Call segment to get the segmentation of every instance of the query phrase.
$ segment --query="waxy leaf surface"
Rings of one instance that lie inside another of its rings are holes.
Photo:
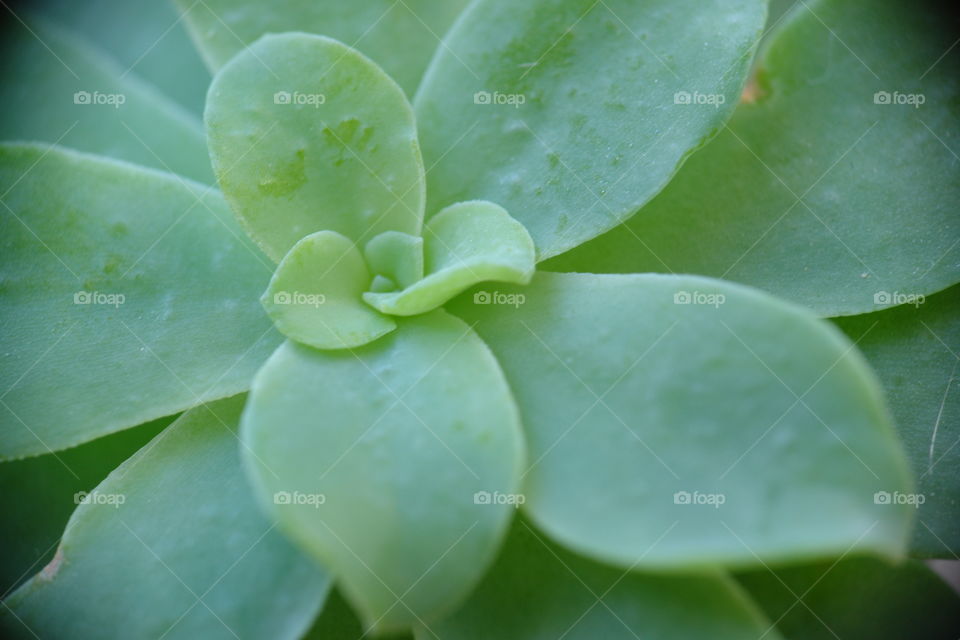
[[[0,120],[0,139],[8,141],[44,141],[104,155],[175,173],[209,184],[213,179],[202,126],[197,118],[136,77],[135,73],[114,61],[76,35],[42,21],[31,21],[27,27],[11,18],[3,27],[0,48],[0,102],[3,106],[3,116]]]
[[[893,293],[930,294],[960,281],[960,173],[957,153],[960,136],[960,48],[954,47],[960,29],[937,2],[902,3],[897,0],[804,0],[777,28],[760,59],[748,100],[739,106],[725,131],[689,161],[665,190],[625,225],[545,267],[552,270],[602,272],[664,272],[695,273],[747,283],[812,308],[824,316],[852,315],[895,305]]]
[[[317,231],[332,229],[362,245],[383,231],[394,230],[419,235],[424,205],[424,173],[412,110],[401,89],[381,69],[354,49],[328,38],[300,33],[265,36],[236,56],[216,74],[210,89],[205,116],[213,169],[227,199],[252,238],[277,262],[300,238]]]
[[[917,481],[916,495],[912,498],[918,512],[910,551],[917,555],[955,558],[960,552],[960,392],[960,288],[956,286],[934,296],[882,312],[837,319],[837,323],[858,345],[880,378]],[[891,500],[909,498],[891,496]]]
[[[471,5],[452,28],[426,74],[415,101],[425,160],[431,168],[428,186],[428,216],[456,202],[485,198],[502,206],[530,231],[542,260],[578,245],[626,220],[664,187],[686,157],[716,133],[732,111],[743,86],[753,49],[765,21],[765,3],[761,0],[538,0],[519,2],[480,0]]]
[[[517,411],[497,363],[481,340],[462,322],[439,310],[427,315],[398,320],[398,330],[354,351],[318,351],[289,342],[281,346],[257,375],[243,419],[243,433],[251,475],[268,508],[291,537],[337,575],[338,585],[369,628],[380,631],[404,629],[421,620],[429,622],[467,596],[493,558],[514,509],[506,502],[517,490],[524,450]]]
[[[320,567],[296,550],[260,511],[243,476],[236,432],[245,397],[239,396],[192,409],[101,482],[72,516],[55,559],[6,601],[0,619],[6,637],[103,639],[156,638],[241,638],[275,640],[300,638],[312,623],[330,586],[330,578]]]
[[[267,33],[302,31],[328,36],[349,44],[374,60],[411,96],[416,90],[422,75],[442,37],[464,7],[468,4],[468,0],[334,0],[276,0],[266,3],[256,0],[174,0],[183,12],[195,41],[211,69],[219,69],[235,54]]]
[[[530,452],[524,487],[527,513],[551,536],[576,551],[626,567],[667,569],[780,562],[845,553],[852,549],[895,556],[904,552],[913,508],[904,504],[877,504],[875,492],[911,492],[906,458],[897,440],[877,382],[860,355],[837,329],[802,309],[741,286],[705,278],[653,275],[538,274],[527,288],[503,287],[501,295],[525,296],[515,307],[478,303],[469,292],[447,307],[474,327],[499,360],[519,405]]]
[[[472,285],[489,280],[526,284],[533,275],[535,268],[535,249],[532,240],[524,227],[499,206],[489,202],[475,201],[452,205],[429,220],[424,229],[424,258],[426,277],[401,291],[385,293],[367,293],[363,297],[369,304],[385,313],[404,316],[415,315],[434,309]]]
[[[279,331],[293,340],[320,349],[339,349],[355,347],[368,343],[393,330],[397,325],[389,318],[382,315],[364,303],[362,296],[371,283],[371,276],[360,252],[348,238],[331,231],[322,231],[307,236],[297,243],[280,263],[261,301]]]
[[[0,319],[0,460],[48,453],[245,390],[252,376],[280,340],[257,301],[269,279],[272,265],[244,236],[219,193],[164,173],[57,148],[10,145],[0,147]]]

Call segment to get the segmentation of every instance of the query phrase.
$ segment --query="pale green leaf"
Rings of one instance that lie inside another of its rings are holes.
[[[366,0],[359,2],[348,0],[277,0],[267,3],[251,0],[175,0],[178,7],[184,12],[188,26],[201,52],[212,70],[220,68],[235,54],[265,34],[293,31],[303,31],[332,37],[360,50],[380,65],[412,96],[434,51],[440,45],[440,39],[469,0]]]
[[[214,171],[228,201],[252,237],[277,262],[299,239],[316,231],[332,229],[361,244],[389,229],[419,235],[424,205],[424,172],[412,109],[400,88],[377,66],[355,50],[328,38],[299,33],[264,36],[225,65],[215,76],[208,97],[205,119]]]
[[[767,632],[769,624],[731,579],[718,572],[676,576],[628,572],[591,562],[552,543],[521,519],[515,524],[497,561],[468,601],[451,616],[440,622],[418,630],[418,640],[487,640],[491,638],[518,640],[634,640],[641,638],[664,640],[686,640],[697,638],[716,640],[780,640],[776,631]]]
[[[195,117],[96,49],[73,34],[41,21],[31,21],[29,28],[10,18],[0,33],[4,36],[0,45],[0,104],[4,104],[0,127],[0,139],[54,143],[166,170],[206,183],[213,183],[213,178],[201,124]]]
[[[957,105],[960,100],[960,48],[951,48],[957,38],[956,22],[944,19],[934,3],[904,3],[897,0],[804,0],[779,27],[760,61],[749,102],[740,105],[726,130],[693,158],[663,192],[625,225],[545,267],[553,270],[603,272],[660,272],[697,273],[746,283],[808,306],[825,316],[857,314],[893,305],[884,292],[930,294],[960,281],[960,185]]]
[[[165,638],[234,638],[277,640],[300,638],[314,619],[330,585],[329,575],[291,546],[257,508],[241,470],[236,429],[245,398],[241,396],[192,409],[111,474],[72,515],[55,559],[7,600],[0,616],[7,637],[96,639]]]
[[[271,274],[270,263],[243,235],[221,196],[215,191],[167,174],[57,148],[10,145],[0,147],[0,323],[0,460],[62,449],[218,398],[245,391],[252,376],[280,340],[257,301]]]
[[[396,328],[396,324],[364,303],[362,296],[371,283],[371,276],[360,252],[348,238],[331,231],[321,231],[305,237],[296,244],[280,263],[261,301],[276,328],[286,336],[301,343],[321,349],[340,349],[356,347],[372,341]]]
[[[6,595],[22,582],[29,578],[51,560],[69,518],[77,506],[77,492],[93,490],[109,473],[172,422],[172,418],[165,417],[134,429],[125,430],[64,451],[0,464],[0,512],[4,514],[5,524],[0,530],[0,548],[4,549],[0,563],[0,594]]]
[[[370,305],[385,313],[404,316],[415,315],[426,312],[437,307],[472,285],[489,280],[525,284],[532,278],[535,268],[535,250],[533,242],[525,228],[502,208],[495,204],[481,201],[457,203],[445,209],[429,220],[424,229],[424,245],[426,277],[401,291],[385,293],[366,293],[363,297]]]
[[[368,242],[364,250],[364,255],[371,271],[376,274],[389,279],[392,283],[401,287],[409,287],[424,277],[424,259],[423,238],[394,231],[389,231],[379,235]]]
[[[905,550],[913,509],[905,504],[875,504],[876,491],[912,491],[906,459],[897,441],[879,387],[863,359],[837,329],[801,309],[739,285],[690,276],[557,274],[539,273],[527,288],[505,287],[500,296],[524,296],[516,308],[479,303],[467,293],[449,308],[472,325],[498,358],[519,405],[532,460],[525,473],[526,510],[547,533],[574,550],[623,566],[671,569],[716,565],[739,566],[823,557],[855,550],[897,556]]]
[[[35,0],[29,4],[32,11],[81,34],[115,59],[125,71],[129,70],[153,85],[199,118],[202,113],[206,92],[212,76],[193,46],[179,12],[169,0],[86,0],[80,3],[73,0]]]
[[[525,225],[534,239],[541,260],[589,240],[625,220],[663,188],[688,155],[713,136],[728,117],[739,96],[766,15],[764,0],[534,0],[525,2],[477,1],[463,13],[431,64],[415,100],[425,160],[431,168],[428,195],[429,215],[455,202],[482,198],[499,204]]]
[[[893,566],[876,558],[857,558],[775,570],[761,570],[737,576],[739,580],[772,620],[776,620],[778,629],[787,640],[902,640],[906,639],[955,640],[960,629],[960,597],[932,571],[916,560]]]
[[[242,429],[250,471],[267,507],[294,540],[331,569],[368,630],[402,630],[421,620],[429,622],[464,598],[480,578],[504,534],[513,509],[508,503],[517,489],[525,451],[517,411],[501,371],[487,348],[465,324],[439,310],[427,315],[398,320],[398,330],[354,352],[317,351],[289,342],[280,347],[255,378]],[[478,491],[492,498],[485,503]]]
[[[917,479],[918,508],[911,551],[917,555],[955,558],[960,551],[960,459],[960,320],[960,287],[954,287],[929,298],[916,298],[914,302],[886,311],[835,320],[837,324],[857,343],[877,373],[885,389],[897,426]]]

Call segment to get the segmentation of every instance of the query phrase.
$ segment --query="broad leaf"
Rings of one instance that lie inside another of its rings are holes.
[[[234,638],[279,640],[301,638],[317,613],[331,582],[325,572],[294,549],[259,511],[241,471],[235,430],[245,399],[241,396],[192,409],[114,472],[90,494],[71,518],[56,557],[46,568],[6,600],[0,618],[7,637],[84,638]]]
[[[71,446],[215,399],[244,391],[254,373],[279,341],[257,300],[270,276],[269,262],[244,237],[218,193],[174,176],[57,148],[11,145],[0,147],[0,301],[3,328],[0,339],[0,460],[42,454]]]
[[[300,238],[319,230],[334,230],[361,244],[389,229],[419,235],[424,206],[424,169],[418,145],[413,112],[401,89],[377,66],[355,50],[328,38],[298,33],[265,36],[239,54],[218,72],[211,86],[205,116],[212,162],[222,191],[252,237],[277,262]]]
[[[893,293],[930,294],[960,281],[960,216],[955,215],[960,188],[956,142],[960,133],[955,107],[960,98],[960,48],[954,48],[958,27],[933,2],[905,3],[895,0],[805,0],[777,31],[759,63],[751,101],[740,106],[725,131],[693,157],[664,192],[622,227],[546,267],[566,271],[697,273],[746,283],[809,306],[825,316],[855,314],[896,305]]]
[[[166,417],[134,429],[125,430],[61,452],[0,464],[0,508],[5,520],[4,527],[0,528],[0,548],[4,549],[0,564],[0,597],[5,596],[23,581],[29,578],[52,559],[70,515],[76,508],[82,492],[90,492],[115,468],[171,423],[173,419]]]
[[[516,408],[497,364],[487,348],[465,324],[439,310],[431,314],[398,321],[398,330],[352,353],[317,351],[288,342],[279,348],[256,377],[242,424],[248,465],[268,509],[297,543],[329,567],[370,631],[406,629],[420,620],[429,622],[464,598],[476,584],[496,550],[513,510],[509,503],[518,486],[524,448]]]
[[[415,101],[425,160],[431,168],[428,198],[430,215],[456,202],[483,198],[503,206],[530,231],[542,260],[587,241],[628,218],[664,186],[686,157],[713,135],[729,115],[739,96],[766,13],[763,0],[534,0],[526,2],[477,1],[469,7],[450,32],[425,77]]]
[[[524,227],[499,206],[489,202],[475,201],[455,204],[445,209],[429,220],[424,230],[424,257],[426,277],[401,291],[386,293],[367,293],[362,297],[373,307],[385,313],[404,316],[421,314],[438,307],[472,285],[489,280],[522,284],[529,282],[535,270],[535,249],[532,240]]]
[[[196,118],[84,41],[66,31],[40,21],[32,21],[28,28],[11,18],[2,30],[3,38],[0,48],[0,104],[4,105],[0,126],[0,139],[23,141],[37,140],[71,147],[173,172],[206,183],[212,183],[213,178],[201,124]]]
[[[899,565],[891,565],[874,558],[857,558],[775,570],[760,570],[737,577],[788,640],[854,640],[865,638],[876,640],[902,640],[908,638],[931,640],[955,640],[960,626],[960,597],[932,571],[916,560]]]
[[[629,572],[595,563],[573,554],[550,542],[523,520],[518,520],[495,564],[468,601],[451,616],[440,622],[418,630],[417,640],[487,640],[491,638],[509,638],[513,640],[634,640],[641,638],[664,640],[687,640],[693,638],[710,638],[714,640],[780,640],[776,631],[766,632],[770,625],[742,593],[733,580],[718,572],[679,576],[648,574]]]
[[[396,324],[364,303],[362,296],[372,281],[361,253],[350,240],[335,232],[322,231],[307,236],[295,245],[281,262],[261,300],[262,304],[280,332],[298,342],[321,349],[339,349],[356,347],[370,342],[395,329]]]
[[[742,566],[840,554],[852,549],[895,556],[903,554],[913,510],[908,504],[875,504],[876,491],[911,493],[907,464],[873,376],[851,343],[833,327],[802,310],[745,287],[703,278],[651,275],[538,274],[528,288],[504,287],[499,297],[517,308],[464,295],[449,308],[474,326],[499,360],[519,405],[531,453],[525,474],[526,510],[555,539],[590,556],[624,566],[673,569],[713,565]]]
[[[199,117],[202,113],[206,92],[211,79],[211,74],[194,48],[179,13],[170,0],[89,0],[79,3],[74,0],[39,0],[30,3],[31,10],[59,24],[67,26],[96,44],[117,61],[126,73],[133,72]]]
[[[365,0],[361,2],[342,0],[276,0],[267,4],[253,0],[174,0],[185,16],[195,41],[211,69],[219,69],[235,54],[265,34],[293,31],[303,31],[332,37],[360,50],[384,68],[409,95],[413,94],[434,51],[440,44],[440,39],[469,0]]]
[[[877,373],[885,389],[899,431],[918,481],[917,516],[911,550],[917,555],[955,558],[960,552],[960,479],[957,472],[960,467],[960,321],[960,287],[954,287],[932,297],[883,312],[839,319],[837,323],[860,347]]]

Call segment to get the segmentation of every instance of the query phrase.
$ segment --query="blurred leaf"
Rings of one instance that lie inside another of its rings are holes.
[[[955,558],[960,552],[960,460],[960,355],[960,287],[954,287],[914,305],[904,305],[887,311],[840,319],[835,321],[858,345],[877,373],[884,387],[901,437],[918,481],[917,491],[924,499],[918,510],[911,550],[914,554]]]
[[[525,2],[478,1],[471,5],[451,31],[431,65],[415,100],[425,159],[431,170],[428,187],[429,215],[457,201],[485,199],[503,206],[530,231],[542,260],[582,243],[626,220],[661,189],[688,156],[714,134],[730,114],[741,91],[766,14],[763,0],[533,0]]]
[[[321,349],[339,349],[357,347],[372,341],[396,328],[396,324],[364,303],[361,296],[371,283],[371,276],[359,251],[349,239],[333,231],[319,231],[300,240],[282,260],[261,300],[262,304],[280,332],[298,342]]]
[[[524,476],[527,512],[552,537],[574,550],[617,565],[664,569],[730,566],[826,557],[853,549],[897,556],[904,552],[913,510],[909,505],[875,504],[875,491],[911,491],[907,464],[875,380],[865,362],[838,330],[801,309],[739,285],[690,276],[557,274],[539,273],[528,288],[506,286],[499,292],[501,303],[477,304],[469,295],[459,298],[450,310],[470,323],[496,354],[519,405],[532,460]]]
[[[469,0],[365,0],[361,2],[342,0],[277,0],[267,3],[250,0],[174,0],[186,17],[186,21],[199,48],[211,69],[217,70],[245,46],[251,44],[265,34],[299,31],[329,36],[358,49],[385,69],[410,96],[415,91],[422,75],[441,38]]]
[[[957,21],[932,2],[904,3],[897,0],[806,0],[770,42],[759,64],[751,101],[740,106],[724,132],[693,158],[663,192],[625,225],[545,267],[564,271],[697,273],[746,283],[808,306],[825,316],[849,315],[891,306],[882,292],[929,294],[960,281],[960,217],[955,214],[960,193],[957,106],[960,102],[960,48],[951,48],[960,32]]]
[[[32,0],[29,5],[30,11],[70,28],[97,45],[112,57],[127,71],[131,71],[151,84],[199,118],[203,111],[204,100],[211,76],[191,42],[180,14],[169,0],[54,0]]]
[[[41,21],[31,21],[29,28],[12,19],[4,28],[0,54],[0,104],[4,105],[0,126],[0,139],[55,143],[176,173],[206,183],[213,183],[213,177],[200,122],[185,110],[77,36]]]
[[[330,568],[367,629],[376,632],[402,630],[421,620],[429,622],[467,596],[491,561],[514,509],[494,497],[515,493],[525,452],[517,411],[497,363],[483,343],[463,323],[439,310],[430,314],[397,321],[398,330],[356,351],[317,351],[287,341],[256,376],[243,421],[246,460],[265,503],[291,538]]]
[[[298,240],[315,231],[333,230],[360,244],[389,229],[419,235],[423,216],[424,172],[412,109],[398,86],[380,68],[354,50],[328,38],[296,33],[264,36],[219,71],[211,86],[205,118],[214,169],[223,192],[251,236],[277,262]]]
[[[626,571],[594,563],[549,542],[522,520],[518,520],[495,564],[467,602],[448,619],[418,630],[418,640],[486,640],[490,638],[509,638],[513,640],[634,640],[641,638],[664,640],[688,640],[692,638],[709,638],[713,640],[756,640],[760,637],[770,640],[780,640],[776,631],[768,631],[770,625],[730,578],[718,572],[679,576],[648,574]]]
[[[278,640],[300,638],[314,619],[331,583],[324,571],[294,549],[256,507],[240,468],[235,431],[245,397],[240,396],[192,409],[108,477],[73,514],[54,562],[6,600],[0,623],[18,637],[79,638],[237,638]]]
[[[279,339],[256,300],[270,277],[269,262],[245,239],[218,192],[170,175],[57,148],[8,145],[0,147],[0,304],[3,329],[0,336],[0,460],[49,453],[246,389],[255,371],[275,347]]]
[[[479,282],[494,281],[524,284],[530,281],[535,270],[535,250],[532,239],[524,227],[496,204],[480,201],[457,203],[446,208],[428,221],[424,230],[424,254],[426,277],[401,291],[385,293],[366,293],[363,297],[370,305],[384,313],[405,316],[421,314],[438,307],[462,291]]]
[[[919,562],[913,561],[897,566],[872,558],[858,558],[805,566],[779,569],[775,571],[760,570],[737,577],[788,640],[902,640],[910,638],[929,640],[955,640],[960,629],[960,598],[935,574]]]
[[[364,637],[364,631],[359,620],[337,589],[331,589],[321,613],[308,633],[304,636],[302,640],[357,640]],[[413,637],[407,634],[389,636],[390,640],[408,640]]]
[[[167,417],[145,424],[138,428],[125,430],[61,452],[0,464],[0,510],[4,514],[5,526],[0,529],[0,546],[5,550],[0,565],[0,595],[4,595],[43,567],[53,556],[69,517],[77,506],[76,498],[79,491],[91,491],[115,468],[172,422],[173,418]]]

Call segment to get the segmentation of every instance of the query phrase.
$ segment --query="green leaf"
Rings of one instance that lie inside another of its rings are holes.
[[[31,3],[31,10],[59,24],[67,26],[97,45],[117,61],[125,71],[132,71],[188,110],[200,118],[211,76],[191,42],[179,13],[170,1],[144,0],[86,0],[81,3],[70,0],[41,0]]]
[[[741,566],[827,556],[853,550],[898,556],[904,551],[913,509],[909,506],[874,504],[875,491],[911,492],[908,469],[874,377],[859,354],[838,330],[803,310],[742,286],[704,278],[654,275],[538,274],[527,288],[505,287],[499,297],[517,302],[516,309],[462,296],[449,308],[470,323],[496,354],[519,404],[532,461],[524,475],[527,513],[550,535],[572,549],[613,564],[660,569],[685,569],[712,565]]]
[[[244,391],[258,368],[279,341],[257,300],[270,278],[270,264],[244,236],[218,193],[172,175],[60,149],[21,145],[0,145],[0,308],[4,309],[0,343],[0,460],[35,455],[71,446],[212,400]]]
[[[0,510],[4,514],[5,526],[0,529],[0,546],[4,551],[0,564],[0,594],[6,595],[51,560],[70,516],[77,506],[77,492],[93,490],[108,474],[171,423],[174,419],[165,417],[134,429],[125,430],[65,451],[0,464]]]
[[[662,189],[687,156],[713,135],[730,114],[742,87],[766,14],[763,0],[605,0],[536,0],[525,2],[477,1],[463,13],[432,62],[415,100],[425,159],[431,168],[428,198],[429,214],[458,201],[484,199],[501,204],[529,230],[542,260],[588,240],[624,221]]]
[[[857,558],[797,567],[758,571],[738,576],[739,580],[770,618],[777,621],[777,629],[789,640],[826,640],[868,638],[876,640],[902,640],[906,638],[922,638],[926,640],[955,640],[960,626],[960,597],[932,571],[916,560],[899,565],[890,565],[875,558]]]
[[[366,0],[361,3],[344,0],[279,0],[266,4],[252,0],[205,0],[199,3],[188,0],[174,0],[186,17],[186,21],[197,45],[211,69],[218,69],[243,48],[267,33],[302,31],[328,36],[349,44],[374,60],[412,96],[423,73],[443,35],[469,0]]]
[[[905,4],[896,0],[807,0],[780,26],[759,63],[752,100],[739,106],[727,129],[692,159],[662,193],[624,226],[544,267],[564,271],[697,273],[746,283],[808,306],[825,316],[850,315],[891,306],[878,292],[929,294],[960,281],[960,216],[955,215],[960,189],[956,143],[960,132],[955,108],[960,98],[960,49],[951,47],[957,36],[955,25],[930,4]]]
[[[362,294],[370,286],[371,276],[359,251],[349,239],[333,231],[321,231],[305,237],[296,244],[280,263],[261,301],[276,328],[286,336],[301,343],[321,349],[341,349],[361,346],[395,329],[397,324],[363,303]]]
[[[365,247],[364,254],[368,265],[373,273],[389,279],[393,284],[403,287],[409,287],[424,277],[424,269],[423,238],[394,231],[388,231],[373,238]]]
[[[67,146],[173,172],[206,183],[213,183],[213,177],[200,121],[87,43],[68,32],[41,21],[31,21],[28,27],[12,19],[3,28],[0,49],[0,103],[5,106],[0,121],[0,140],[35,140]]]
[[[522,519],[518,519],[497,561],[467,602],[448,619],[418,630],[418,640],[486,640],[490,638],[509,638],[513,640],[634,640],[641,638],[664,640],[687,640],[691,638],[710,638],[716,640],[756,640],[761,637],[771,640],[779,640],[778,633],[768,630],[770,625],[731,579],[719,572],[674,576],[628,572],[591,562],[549,542]]]
[[[388,229],[419,235],[423,216],[424,172],[412,109],[400,88],[377,66],[355,50],[328,38],[298,33],[265,36],[232,59],[217,73],[210,88],[205,118],[213,167],[223,192],[251,236],[277,262],[299,239],[317,230],[334,230],[361,244]]]
[[[857,343],[877,373],[883,385],[918,484],[916,491],[921,497],[911,547],[913,554],[955,558],[960,552],[960,481],[957,473],[960,463],[960,392],[958,385],[960,369],[960,287],[954,287],[927,299],[916,297],[915,302],[886,311],[835,320],[837,324]]]
[[[258,510],[241,470],[236,429],[245,398],[240,396],[190,410],[101,483],[71,517],[56,557],[46,568],[6,600],[0,624],[19,637],[82,638],[260,638],[275,640],[299,638],[309,627],[331,584],[326,572],[295,550]]]
[[[267,507],[296,542],[330,568],[367,629],[377,632],[409,628],[414,622],[431,620],[466,597],[492,559],[513,511],[508,504],[518,486],[524,448],[517,411],[499,367],[487,348],[465,324],[439,310],[427,315],[398,320],[398,330],[352,353],[317,351],[288,342],[281,346],[257,375],[243,419],[242,432],[250,471]],[[478,494],[497,497],[486,502]]]
[[[432,310],[474,284],[489,280],[526,284],[532,278],[535,268],[535,250],[533,241],[525,228],[502,208],[495,204],[481,201],[457,203],[445,209],[429,220],[424,230],[425,242],[424,247],[427,276],[402,291],[385,293],[365,293],[363,299],[381,312],[403,316],[416,315]]]

